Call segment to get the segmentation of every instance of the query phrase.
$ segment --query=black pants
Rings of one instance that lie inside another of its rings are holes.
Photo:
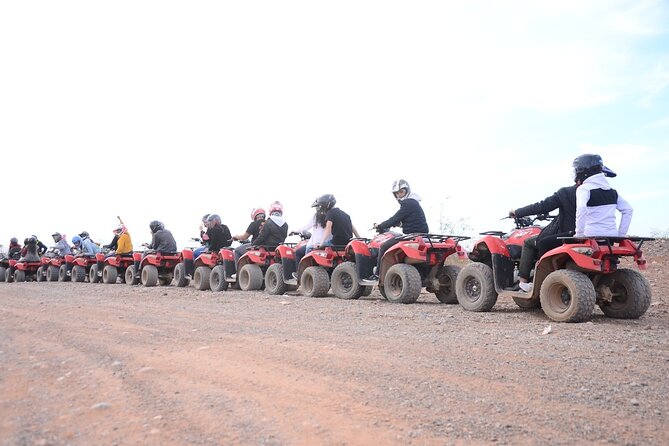
[[[569,231],[566,233],[561,233],[545,236],[538,235],[525,240],[521,255],[519,267],[519,277],[520,277],[529,281],[531,271],[536,261],[549,251],[562,245],[562,240],[557,239],[560,237],[568,237],[572,235]]]
[[[530,274],[535,262],[538,257],[537,252],[538,254],[537,240],[540,235],[536,235],[525,240],[521,253],[520,261],[519,266],[519,277],[524,279],[528,281],[530,280]]]
[[[306,252],[307,245],[302,245],[304,246],[301,246],[295,250],[295,254],[296,270],[299,269],[299,264],[302,258],[305,256]]]

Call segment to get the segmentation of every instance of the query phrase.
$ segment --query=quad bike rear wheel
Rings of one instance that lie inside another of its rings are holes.
[[[394,265],[389,268],[384,277],[384,287],[386,298],[389,302],[406,304],[415,303],[420,295],[422,284],[421,276],[417,269],[412,265],[400,263]]]
[[[196,269],[193,275],[193,282],[195,289],[202,291],[210,289],[210,277],[211,269],[206,266],[200,266],[196,268]]]
[[[602,294],[609,298],[599,299],[599,305],[603,313],[607,316],[612,318],[629,319],[636,319],[643,315],[650,308],[652,294],[649,282],[642,274],[637,271],[628,269],[619,269],[612,274],[605,276],[597,287],[598,294]]]
[[[47,271],[47,281],[52,282],[54,282],[58,281],[59,275],[59,268],[51,265],[49,265]]]
[[[5,282],[6,278],[7,269],[4,267],[0,267],[0,282]]]
[[[15,270],[13,279],[14,279],[15,282],[25,282],[26,280],[26,275],[25,271],[19,270]]]
[[[146,287],[152,287],[157,285],[158,281],[158,275],[159,277],[157,266],[148,264],[141,269],[141,283]]]
[[[303,291],[303,294],[308,297],[322,297],[326,296],[330,287],[329,276],[326,270],[319,266],[310,266],[304,270],[300,279],[300,285]]]
[[[118,271],[116,267],[111,265],[105,265],[102,272],[102,279],[103,283],[108,284],[115,284],[117,280],[118,275]],[[96,269],[97,269],[97,265],[93,265]]]
[[[491,310],[494,306],[498,297],[495,289],[493,277],[493,269],[485,263],[475,262],[467,265],[459,272],[456,282],[456,293],[459,304],[465,309],[469,311],[480,312],[486,312]]]
[[[596,298],[596,293],[592,281],[583,272],[568,270],[556,270],[549,274],[541,285],[540,294],[541,305],[545,313],[550,319],[560,322],[583,322],[591,319],[594,309]]]
[[[341,299],[358,299],[362,294],[365,288],[359,284],[358,276],[354,262],[343,262],[334,269],[330,280],[333,293],[335,296]]]
[[[262,270],[259,265],[253,264],[246,264],[240,269],[238,276],[238,281],[240,288],[244,291],[255,291],[261,289],[263,285],[263,274]]]
[[[439,288],[435,293],[436,297],[441,303],[448,304],[456,304],[458,303],[455,285],[457,280],[458,274],[462,271],[460,267],[453,265],[445,265],[437,272],[436,277],[439,282]]]
[[[228,288],[228,283],[226,279],[225,272],[225,268],[221,265],[216,265],[212,270],[209,277],[210,289],[217,292],[222,291],[226,291]]]
[[[78,265],[74,265],[71,271],[71,278],[73,282],[84,282],[86,277],[86,271],[84,267]]]
[[[283,295],[287,290],[287,286],[283,279],[283,275],[284,271],[282,263],[275,263],[270,265],[265,274],[265,290],[271,295]]]
[[[46,281],[46,270],[44,266],[40,266],[37,268],[36,275],[36,280],[37,282],[41,282]]]

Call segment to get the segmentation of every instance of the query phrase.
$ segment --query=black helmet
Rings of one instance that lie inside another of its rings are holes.
[[[90,236],[88,232],[87,231],[83,231],[77,235],[82,238],[81,239],[89,238]]]
[[[159,230],[164,229],[164,225],[160,221],[154,220],[155,221],[151,221],[149,225],[151,232],[154,233],[158,231]]]
[[[336,203],[335,197],[331,194],[326,194],[317,198],[311,206],[320,210],[328,210],[332,208]]]
[[[574,181],[578,180],[582,181],[591,176],[603,172],[603,162],[601,157],[596,154],[584,154],[575,158],[572,164],[573,170]]]
[[[217,214],[211,214],[207,216],[207,223],[211,223],[215,225],[220,225],[221,223],[221,219],[219,215]]]

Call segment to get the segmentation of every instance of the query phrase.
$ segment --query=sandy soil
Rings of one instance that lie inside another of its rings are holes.
[[[333,298],[310,299],[297,295],[275,296],[237,291],[214,293],[173,287],[147,288],[118,285],[58,283],[0,284],[0,445],[250,444],[307,444],[344,445],[395,444],[443,445],[448,444],[669,444],[669,265],[665,240],[648,247],[649,270],[645,273],[653,286],[654,300],[648,314],[636,321],[606,319],[598,309],[593,321],[581,324],[552,324],[540,310],[522,311],[509,301],[500,301],[491,313],[470,313],[455,305],[440,305],[433,295],[424,294],[416,305],[396,305],[385,302],[377,292],[360,301],[343,301]]]

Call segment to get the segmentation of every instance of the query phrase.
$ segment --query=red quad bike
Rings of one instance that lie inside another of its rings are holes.
[[[39,270],[42,264],[42,261],[27,262],[22,260],[8,259],[7,266],[4,272],[4,280],[8,283],[14,282],[37,281],[42,281],[43,279]]]
[[[239,272],[236,273],[234,258],[234,248],[223,248],[216,253],[212,252],[202,254],[194,261],[195,270],[193,276],[194,285],[199,289],[208,289],[203,287],[207,287],[213,291],[225,291],[230,286],[237,287],[242,290],[247,291],[261,290],[264,285],[263,275],[265,270],[274,262],[274,251],[263,246],[254,246],[242,255],[238,262]],[[174,272],[177,280],[177,286],[186,286],[189,280],[185,278],[185,262]],[[185,250],[183,256],[189,257],[192,261],[192,250]],[[208,277],[208,285],[205,284]]]
[[[330,276],[338,265],[345,261],[345,246],[328,246],[323,248],[312,250],[301,259],[297,272],[298,279],[286,282],[291,285],[299,285],[302,294],[308,297],[322,297],[326,296],[330,288]]]
[[[430,292],[434,292],[438,300],[443,303],[457,303],[455,292],[455,284],[460,268],[454,265],[445,265],[446,259],[453,254],[460,255],[463,251],[458,242],[469,239],[465,236],[420,233],[408,234],[399,234],[391,232],[381,232],[367,243],[364,239],[353,239],[347,247],[345,255],[346,261],[337,266],[332,276],[332,292],[338,297],[346,299],[358,298],[366,292],[364,288],[369,288],[378,282],[362,279],[370,276],[376,263],[376,257],[382,244],[393,237],[399,241],[385,252],[380,265],[378,285],[382,296],[392,303],[412,303],[416,302],[423,287]]]
[[[176,266],[182,261],[182,255],[178,252],[171,253],[151,252],[145,254],[142,252],[135,252],[133,255],[133,265],[127,267],[125,271],[125,278],[126,284],[135,285],[141,283],[146,287],[150,287],[158,285],[166,286],[171,284]],[[139,277],[135,279],[135,270],[140,272]]]
[[[288,291],[293,291],[297,290],[297,281],[293,277],[293,273],[297,273],[297,266],[295,260],[295,251],[299,248],[307,244],[310,234],[305,234],[291,233],[291,235],[300,235],[301,241],[297,243],[285,243],[278,246],[275,251],[274,256],[274,262],[268,268],[265,273],[265,290],[271,295],[281,295]]]
[[[55,256],[52,251],[47,251],[46,255],[42,256],[41,261],[41,265],[38,269],[37,274],[37,281],[43,281],[45,280],[51,282],[60,281],[64,282],[70,280],[70,269],[68,269],[68,265],[65,257]]]
[[[97,283],[102,282],[106,284],[116,284],[119,277],[123,284],[126,282],[126,273],[127,269],[133,266],[134,262],[133,254],[129,253],[127,254],[107,256],[105,252],[100,252],[95,255],[95,264],[91,265],[88,274],[90,283]]]
[[[641,237],[620,238],[616,237],[563,238],[563,245],[544,254],[535,265],[532,291],[528,293],[506,290],[514,284],[514,270],[518,263],[523,241],[542,229],[534,226],[527,227],[527,220],[516,219],[517,229],[507,235],[497,232],[484,233],[485,237],[478,241],[470,254],[471,263],[462,269],[456,283],[456,290],[459,303],[466,309],[472,311],[490,311],[499,296],[509,296],[522,308],[543,308],[544,313],[552,320],[560,322],[583,322],[591,319],[596,303],[606,316],[614,318],[638,318],[646,312],[651,303],[651,291],[649,283],[639,271],[618,267],[621,257],[632,257],[641,271],[647,268],[640,248],[644,241],[654,239]]]
[[[230,251],[224,248],[216,252],[202,252],[197,259],[193,260],[193,249],[189,248],[182,251],[182,255],[183,261],[177,265],[174,272],[175,284],[179,287],[185,287],[192,281],[186,277],[188,268],[188,264],[192,265],[194,269],[192,273],[192,280],[194,287],[198,290],[211,290],[222,291],[227,290],[228,286],[228,282],[224,275],[222,280],[218,277],[214,278],[218,281],[212,285],[211,282],[211,276],[214,269],[223,264],[223,260],[225,255],[224,251]],[[233,259],[233,271],[230,275],[234,274],[234,256]]]
[[[66,264],[64,275],[74,282],[84,282],[89,275],[89,272],[92,266],[96,264],[97,261],[95,256],[86,256],[82,254],[77,254],[73,255],[71,254],[64,256]]]

